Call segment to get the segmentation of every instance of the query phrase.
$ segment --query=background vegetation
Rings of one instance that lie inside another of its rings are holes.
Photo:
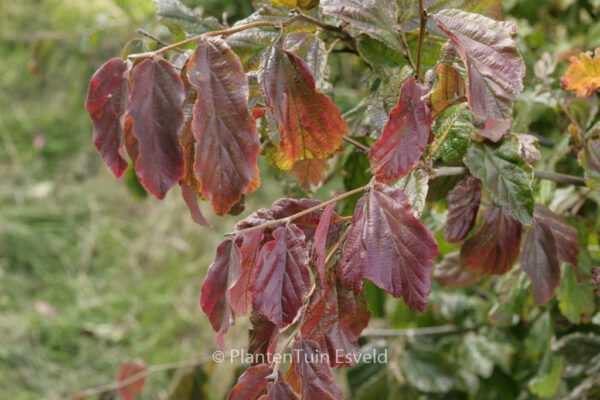
[[[169,31],[155,20],[155,5],[149,0],[28,0],[0,3],[0,269],[0,397],[10,399],[62,398],[83,388],[113,381],[122,361],[137,359],[156,364],[211,354],[214,334],[197,304],[202,279],[221,235],[240,217],[214,219],[215,232],[203,231],[192,223],[182,202],[172,193],[163,203],[142,197],[130,177],[124,177],[126,184],[116,182],[91,144],[91,125],[83,105],[89,77],[103,61],[117,54],[139,26],[169,40]],[[489,282],[459,291],[435,288],[430,311],[417,315],[407,309],[401,301],[370,302],[376,317],[372,325],[405,328],[454,324],[467,333],[415,340],[400,338],[387,344],[394,352],[391,369],[355,369],[346,376],[362,385],[351,387],[354,398],[369,398],[375,393],[385,393],[391,398],[424,396],[428,398],[508,398],[564,397],[588,375],[574,382],[565,377],[565,359],[551,352],[552,337],[600,331],[600,315],[586,280],[578,283],[572,270],[563,271],[566,284],[556,300],[541,309],[533,307],[522,275],[510,274],[494,285]],[[528,88],[521,98],[516,117],[523,129],[540,135],[560,147],[568,120],[553,100],[535,90],[543,83],[533,74],[534,64],[544,56],[558,69],[550,74],[556,78],[567,67],[568,56],[600,46],[600,0],[564,0],[540,1],[514,0],[503,2],[505,17],[518,21],[520,46],[528,67]],[[342,63],[336,54],[332,62],[336,101],[344,111],[354,106],[365,92],[365,84],[353,63]],[[284,195],[299,194],[292,177],[281,185],[277,174],[264,167],[262,189],[248,200],[246,214]],[[234,21],[253,12],[249,0],[198,0],[185,2],[201,12]],[[167,398],[175,379],[184,372],[177,370],[152,376],[141,398]],[[205,370],[224,369],[228,374],[210,373],[208,378],[213,398],[219,398],[234,381],[232,366],[206,364]],[[596,234],[582,239],[584,246],[597,249],[598,214],[593,201],[582,204],[591,220],[571,219],[572,224],[594,226]],[[245,343],[244,321],[234,329],[230,343]],[[566,172],[579,171],[574,157],[567,157],[560,167]],[[315,195],[325,197],[343,184],[334,180]],[[583,274],[598,262],[593,251],[584,258]],[[544,148],[545,160],[556,151],[556,147]],[[557,202],[572,197],[566,188]],[[548,85],[558,89],[558,81],[551,77]]]

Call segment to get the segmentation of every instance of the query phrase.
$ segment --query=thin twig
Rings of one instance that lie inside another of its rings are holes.
[[[399,329],[368,329],[363,332],[361,336],[364,337],[407,337],[426,336],[441,335],[464,332],[476,329],[477,328],[465,328],[452,325],[444,325],[440,326],[428,327],[421,328]]]
[[[192,36],[183,40],[161,48],[155,51],[135,54],[129,56],[130,59],[142,58],[160,55],[168,51],[193,42],[203,37],[216,36],[229,35],[246,30],[259,27],[274,27],[278,28],[287,26],[300,19],[303,18],[302,15],[295,15],[283,21],[257,21],[221,30],[212,31]]]
[[[149,367],[144,370],[125,379],[124,380],[90,388],[83,390],[69,397],[71,399],[82,399],[86,397],[93,396],[103,393],[113,391],[127,386],[156,373],[164,371],[178,369],[194,367],[198,366],[207,362],[212,358],[208,357],[203,357],[201,358],[193,359],[154,365]]]
[[[369,147],[364,145],[348,136],[343,136],[343,140],[353,145],[359,149],[361,151],[365,153],[369,153],[370,149]]]
[[[581,177],[548,171],[536,170],[534,174],[536,178],[540,179],[553,181],[559,183],[567,184],[577,186],[585,186],[586,184],[585,179]]]
[[[145,30],[141,28],[137,28],[136,31],[138,33],[148,38],[161,45],[162,46],[169,46],[170,44],[158,38]]]
[[[421,76],[422,54],[424,37],[426,32],[426,26],[428,17],[427,12],[424,5],[424,0],[419,0],[419,12],[420,22],[418,42],[417,53],[416,76],[417,80],[421,81]]]
[[[400,42],[402,45],[404,51],[404,55],[413,71],[414,71],[415,75],[417,74],[417,68],[412,57],[412,55],[410,51],[410,47],[408,44],[405,33],[401,28],[398,33],[400,38]]]
[[[368,183],[367,185],[342,193],[330,199],[288,217],[268,221],[264,223],[244,229],[225,234],[225,236],[233,236],[237,234],[241,234],[260,229],[262,229],[287,223],[321,209],[332,203],[334,203],[358,193],[365,191],[371,186]]]
[[[306,21],[311,23],[325,30],[333,31],[342,33],[349,36],[342,26],[341,27],[334,25],[328,24],[320,20],[303,13],[300,9],[295,9],[296,14]]]
[[[203,37],[218,36],[224,36],[229,35],[246,30],[254,28],[262,27],[283,28],[299,20],[305,20],[323,29],[335,32],[343,33],[344,35],[349,36],[342,27],[328,24],[305,14],[295,10],[296,14],[282,21],[256,21],[249,23],[220,30],[211,31],[192,36],[183,40],[161,48],[155,51],[129,55],[130,59],[142,58],[160,55],[168,51],[193,42],[198,40]]]
[[[585,186],[586,184],[585,179],[581,177],[549,171],[535,170],[534,173],[535,178],[545,180],[553,181],[559,183],[577,186]],[[440,167],[442,168],[433,169],[430,175],[430,179],[432,179],[443,176],[452,176],[465,174],[467,171],[465,167]]]

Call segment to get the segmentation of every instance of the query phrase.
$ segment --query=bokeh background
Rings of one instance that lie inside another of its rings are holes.
[[[90,75],[107,59],[119,55],[124,44],[136,36],[135,29],[141,27],[160,36],[169,32],[155,21],[155,4],[150,0],[0,0],[0,399],[59,399],[85,388],[113,381],[122,362],[141,358],[149,365],[208,355],[214,349],[213,332],[198,305],[201,284],[217,243],[240,217],[210,218],[215,225],[215,231],[204,230],[193,224],[175,189],[161,202],[143,196],[128,176],[118,183],[103,164],[91,141],[91,124],[83,105]],[[597,8],[599,1],[556,0],[552,1],[510,1],[503,2],[506,13],[517,19],[529,65],[545,51],[557,54],[600,46],[600,21],[582,19],[578,2]],[[185,3],[221,20],[224,12],[232,22],[253,12],[250,0],[190,0]],[[264,171],[262,188],[247,201],[247,213],[282,196],[283,187],[273,173]],[[166,398],[179,370],[152,375],[142,398]],[[214,398],[220,398],[232,381],[230,372],[211,374]],[[244,320],[233,331],[231,343],[245,343]],[[347,80],[360,79],[338,67],[337,76]],[[405,318],[400,310],[394,318]],[[343,102],[345,93],[337,93]]]

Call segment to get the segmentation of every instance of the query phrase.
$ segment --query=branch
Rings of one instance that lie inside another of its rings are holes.
[[[572,185],[577,186],[586,186],[585,179],[581,177],[548,171],[536,170],[534,173],[536,178],[540,179],[553,181],[559,183]]]
[[[535,170],[534,173],[535,178],[545,180],[553,181],[557,183],[579,186],[585,186],[586,184],[585,179],[581,177],[548,171]],[[432,179],[443,176],[463,175],[468,171],[463,167],[440,167],[442,168],[433,169],[430,175],[430,179]]]
[[[422,58],[423,42],[425,34],[427,21],[428,17],[427,12],[424,5],[424,0],[419,0],[419,12],[420,22],[418,42],[417,53],[416,76],[417,80],[421,81],[420,73],[421,69],[422,62]]]
[[[128,58],[133,59],[155,56],[162,54],[168,51],[193,42],[203,37],[229,35],[249,29],[260,27],[285,27],[302,18],[302,15],[295,15],[283,21],[257,21],[226,29],[207,32],[201,34],[195,35],[183,40],[161,48],[155,51],[135,54],[130,55]]]
[[[271,220],[261,224],[237,231],[231,232],[224,235],[227,236],[233,236],[237,234],[246,233],[256,230],[288,223],[303,216],[304,216],[321,209],[332,203],[334,203],[358,193],[362,192],[368,189],[371,184],[367,184],[367,185],[342,193],[326,201],[285,218]]]
[[[438,326],[420,328],[400,329],[368,329],[363,332],[361,336],[364,337],[410,337],[423,336],[442,335],[455,333],[459,333],[476,329],[476,327],[468,328],[459,327],[454,325],[444,325]]]
[[[184,45],[191,43],[204,37],[219,36],[226,36],[249,29],[261,27],[284,28],[299,20],[304,20],[313,24],[323,29],[344,34],[345,36],[349,36],[343,28],[333,25],[328,24],[317,19],[302,13],[296,10],[294,15],[282,21],[256,21],[225,29],[207,32],[189,37],[183,40],[161,48],[155,51],[148,52],[129,55],[128,58],[133,59],[157,56]]]
[[[151,34],[145,30],[141,28],[137,28],[136,31],[138,33],[152,40],[158,44],[160,44],[162,46],[169,46],[170,44],[162,40]]]
[[[103,393],[120,389],[134,383],[139,380],[159,372],[170,370],[195,367],[207,362],[212,358],[204,356],[206,357],[161,364],[157,364],[149,367],[144,370],[125,379],[124,380],[86,389],[68,397],[71,399],[82,399],[86,397],[93,396]]]
[[[404,55],[413,71],[417,74],[417,68],[414,62],[410,51],[410,47],[408,44],[405,33],[402,29],[399,29],[398,32],[402,46],[404,51]]]
[[[367,153],[369,153],[370,149],[368,146],[364,145],[348,136],[343,136],[342,139],[348,143],[353,145],[359,150],[362,152]]]

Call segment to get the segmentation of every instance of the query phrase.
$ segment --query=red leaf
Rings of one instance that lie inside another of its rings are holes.
[[[397,105],[393,109],[380,137],[373,146],[369,154],[371,168],[379,181],[387,183],[398,179],[410,172],[423,153],[428,141],[432,122],[431,111],[427,102],[424,98],[428,91],[426,87],[417,83],[416,78],[410,78],[403,83]]]
[[[117,379],[119,383],[129,382],[129,383],[119,388],[118,392],[123,400],[134,400],[137,394],[143,390],[145,383],[145,377],[142,376],[137,379],[132,379],[147,370],[143,362],[127,362],[122,364],[121,368],[119,371]]]
[[[367,327],[370,316],[363,294],[357,294],[339,285],[330,285],[326,293],[322,294],[318,293],[313,294],[313,298],[305,314],[300,330],[302,338],[316,341],[322,348],[327,350],[331,366],[337,367],[346,365],[350,366],[354,365],[354,357],[359,351],[358,339],[363,330]]]
[[[443,32],[447,35],[462,59],[467,71],[467,96],[469,104],[474,114],[484,119],[502,120],[510,117],[515,96],[523,90],[523,79],[525,75],[525,65],[511,36],[516,30],[516,26],[511,22],[493,20],[484,16],[455,9],[447,9],[431,15],[433,19]]]
[[[484,128],[478,132],[478,136],[485,138],[495,143],[496,143],[509,132],[512,124],[512,119],[505,119],[499,120],[493,119],[489,119],[485,121]]]
[[[442,286],[449,288],[461,288],[470,286],[478,281],[478,276],[471,273],[463,269],[460,264],[460,252],[451,252],[446,255],[441,263],[435,266],[434,277]]]
[[[219,215],[225,215],[240,199],[256,176],[258,155],[260,151],[260,143],[254,118],[248,110],[248,83],[240,60],[223,40],[215,38],[206,38],[196,49],[189,61],[187,68],[189,81],[198,91],[198,98],[194,105],[192,129],[197,142],[194,171],[199,182],[202,195],[211,202],[214,210]]]
[[[316,342],[309,340],[297,340],[294,345],[293,356],[293,362],[291,366],[301,381],[301,396],[302,400],[338,400],[344,398],[342,389],[335,384],[331,370],[323,353],[319,346]]]
[[[205,219],[199,207],[198,203],[197,194],[192,188],[182,181],[181,186],[182,196],[190,212],[193,221],[199,225],[205,227],[211,227],[210,223]]]
[[[474,235],[465,241],[461,249],[461,264],[468,270],[475,273],[500,275],[510,270],[519,255],[522,227],[520,223],[512,218],[506,208],[490,205],[485,212],[483,224]]]
[[[314,78],[308,65],[299,57],[294,54],[283,49],[282,45],[283,40],[279,39],[269,48],[263,59],[258,76],[260,85],[268,110],[275,118],[281,137],[279,144],[279,151],[275,158],[277,166],[283,169],[290,169],[296,161],[307,159],[325,159],[339,148],[342,141],[342,137],[348,133],[348,127],[334,103],[325,95],[317,91]]]
[[[185,168],[182,148],[177,138],[184,124],[183,105],[185,98],[184,85],[175,67],[165,60],[158,58],[144,60],[135,66],[131,75],[132,86],[129,101],[129,113],[131,117],[133,134],[137,140],[139,149],[139,157],[135,164],[135,169],[141,183],[147,191],[159,199],[163,198],[169,190],[184,176]]]
[[[92,77],[90,82],[85,106],[93,122],[93,140],[104,161],[111,169],[117,178],[121,177],[127,168],[127,162],[119,153],[122,140],[120,118],[123,106],[123,100],[127,85],[126,80],[127,64],[121,58],[113,58],[101,66]]]
[[[469,176],[461,181],[448,195],[448,208],[447,223],[444,234],[447,241],[452,243],[460,241],[464,239],[475,224],[481,198],[481,182],[473,176]]]
[[[546,207],[539,204],[535,206],[534,213],[534,219],[536,223],[547,226],[551,231],[555,239],[558,253],[558,260],[562,262],[568,263],[576,267],[578,266],[579,252],[578,233],[576,229],[564,222],[564,219],[554,213]]]
[[[429,230],[416,218],[408,200],[402,191],[385,186],[375,186],[359,200],[354,213],[350,230],[341,259],[340,279],[347,285],[356,291],[362,289],[364,277],[396,297],[402,296],[408,307],[423,311],[427,306],[427,298],[431,290],[431,278],[433,270],[433,261],[438,255],[437,242]]]
[[[266,391],[268,381],[267,379],[273,372],[270,366],[265,364],[258,364],[260,365],[253,366],[247,369],[238,379],[237,383],[228,395],[227,400],[255,400],[260,398]]]
[[[326,256],[327,236],[330,226],[333,213],[335,209],[336,203],[330,203],[325,209],[322,215],[316,230],[313,243],[313,249],[315,256],[317,270],[319,274],[321,285],[324,285],[325,281]]]
[[[297,400],[298,398],[288,383],[280,379],[275,382],[269,382],[267,386],[267,392],[268,394],[266,398],[268,400]]]
[[[545,304],[552,299],[560,282],[560,265],[557,256],[556,240],[550,228],[543,224],[539,223],[535,223],[526,233],[521,258],[521,265],[523,270],[531,280],[535,305],[541,305]]]
[[[240,269],[229,272],[235,278],[230,285],[226,293],[227,299],[235,315],[239,316],[246,314],[248,305],[251,301],[250,295],[248,287],[253,268],[258,264],[261,245],[263,237],[263,229],[258,229],[235,237],[235,243],[239,250],[241,257],[241,262],[233,266]]]
[[[259,264],[253,269],[249,290],[251,294],[254,309],[262,313],[274,323],[281,327],[292,323],[310,290],[310,273],[308,269],[309,257],[304,234],[296,225],[288,224],[273,231],[273,240],[265,244],[261,250]]]
[[[255,357],[251,358],[257,363],[270,361],[275,353],[279,336],[279,328],[274,324],[265,316],[255,311],[252,311],[250,318],[251,325],[249,329],[249,335],[248,354],[251,354]]]
[[[234,317],[231,308],[227,303],[226,295],[226,291],[231,280],[231,271],[235,270],[239,271],[240,256],[239,251],[230,238],[220,243],[217,249],[215,258],[208,270],[203,284],[200,303],[203,310],[208,317],[213,328],[217,333],[215,340],[222,350],[224,347],[223,337],[233,323]]]

